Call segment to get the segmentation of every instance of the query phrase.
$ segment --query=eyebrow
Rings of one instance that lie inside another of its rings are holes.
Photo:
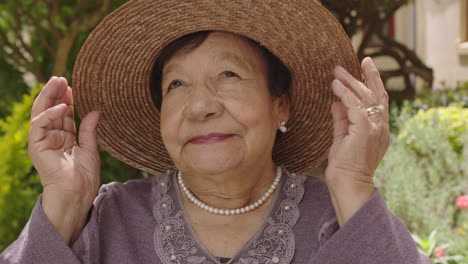
[[[165,66],[164,65],[163,70],[162,77],[163,77],[169,73],[173,71],[176,71],[181,67],[177,64],[171,64],[167,66]]]

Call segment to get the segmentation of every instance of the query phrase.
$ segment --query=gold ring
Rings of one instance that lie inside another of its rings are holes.
[[[384,106],[383,105],[379,105],[377,106],[373,106],[369,108],[366,109],[366,110],[369,116],[370,115],[371,115],[379,113],[383,111],[384,110]]]

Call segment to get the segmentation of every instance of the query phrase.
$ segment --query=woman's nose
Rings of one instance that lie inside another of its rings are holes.
[[[208,85],[201,84],[195,85],[195,83],[192,87],[188,100],[186,102],[184,113],[186,117],[195,120],[202,121],[208,118],[215,117],[221,115],[223,111],[223,107],[221,103],[215,93],[216,93],[215,89],[214,89]]]

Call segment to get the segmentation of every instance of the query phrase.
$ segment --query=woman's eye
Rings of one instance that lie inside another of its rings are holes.
[[[175,80],[171,82],[169,86],[169,89],[173,89],[178,87],[182,85],[182,82],[177,80]]]
[[[223,77],[228,78],[237,77],[239,76],[235,73],[231,71],[227,71],[223,73]]]

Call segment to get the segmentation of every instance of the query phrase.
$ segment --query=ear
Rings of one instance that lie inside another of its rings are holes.
[[[278,120],[277,120],[278,125],[281,121],[286,121],[286,124],[289,119],[290,113],[290,101],[288,95],[283,95],[274,99],[274,105],[276,113]]]

